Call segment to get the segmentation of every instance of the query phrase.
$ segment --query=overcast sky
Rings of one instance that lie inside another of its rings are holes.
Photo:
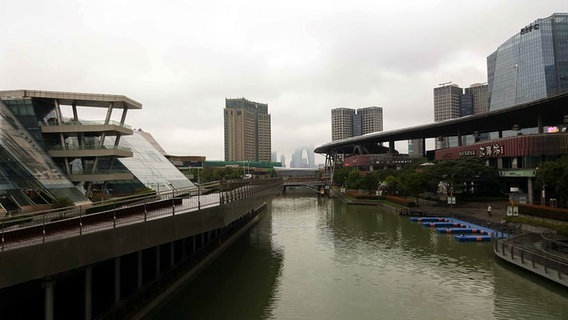
[[[568,11],[568,0],[448,1],[328,1],[285,1],[189,0],[129,1],[1,0],[0,5],[1,42],[0,47],[0,90],[23,89],[123,94],[143,104],[143,109],[130,112],[126,122],[151,133],[168,153],[178,155],[204,155],[209,160],[223,160],[223,111],[225,99],[242,97],[268,105],[272,120],[272,148],[289,161],[294,149],[303,145],[318,146],[331,141],[331,108],[381,106],[384,114],[384,130],[391,130],[433,122],[433,88],[444,82],[452,81],[463,87],[487,81],[486,58],[501,44],[536,19]]]

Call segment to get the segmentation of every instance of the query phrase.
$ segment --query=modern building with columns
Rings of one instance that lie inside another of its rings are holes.
[[[191,187],[192,183],[178,170],[138,131],[134,131],[126,122],[128,111],[142,109],[141,103],[122,95],[26,90],[0,91],[0,213],[35,211],[45,209],[57,198],[67,198],[76,203],[88,202],[94,193],[126,195],[142,188],[160,189]],[[93,117],[99,120],[86,120]]]
[[[430,151],[422,150],[421,155],[432,160],[447,160],[468,157],[478,157],[484,159],[488,165],[497,168],[509,191],[520,194],[523,201],[530,203],[550,201],[534,195],[540,192],[534,183],[534,179],[537,169],[542,162],[554,160],[568,153],[568,92],[551,97],[533,101],[511,107],[419,126],[371,134],[363,136],[333,141],[316,148],[314,152],[326,155],[326,166],[333,164],[342,164],[354,166],[367,170],[374,166],[388,164],[396,164],[409,160],[399,155],[394,148],[396,141],[420,139],[423,144],[425,139],[440,138],[453,138],[459,143],[455,146]],[[523,133],[520,128],[533,128],[530,133]],[[479,139],[484,135],[491,136],[489,140]],[[388,147],[380,147],[388,143]]]

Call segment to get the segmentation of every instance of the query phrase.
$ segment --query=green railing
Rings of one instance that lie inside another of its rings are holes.
[[[89,120],[85,121],[81,120],[82,121],[67,121],[60,123],[46,123],[42,125],[47,126],[67,126],[76,125],[81,126],[94,125],[99,126],[104,125],[108,125],[120,127],[128,129],[132,129],[133,128],[129,125],[125,124],[121,124],[120,122],[112,120],[105,124],[105,122],[101,120]]]
[[[88,145],[78,145],[72,144],[74,145],[68,145],[64,146],[58,145],[53,146],[49,146],[46,148],[50,151],[63,151],[86,150],[117,150],[129,152],[132,152],[132,149],[127,147],[115,146],[108,146],[102,145],[104,146]]]

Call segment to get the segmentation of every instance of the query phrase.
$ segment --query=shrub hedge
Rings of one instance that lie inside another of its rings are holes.
[[[540,206],[527,204],[528,205],[519,205],[519,213],[525,215],[557,220],[564,221],[568,222],[568,210],[564,209],[544,207]]]
[[[389,201],[403,206],[412,207],[416,207],[417,205],[415,201],[414,200],[410,200],[405,198],[396,196],[387,195],[383,197]]]

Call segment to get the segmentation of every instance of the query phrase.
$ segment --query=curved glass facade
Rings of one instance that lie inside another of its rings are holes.
[[[133,135],[122,137],[119,143],[122,146],[130,148],[133,153],[132,157],[117,159],[128,171],[132,173],[140,184],[152,189],[161,191],[194,187],[194,184],[186,177],[141,134],[135,130]],[[118,191],[122,184],[128,183],[133,184],[133,181],[117,181],[111,183],[110,187]],[[107,139],[109,145],[114,145],[114,138]]]
[[[492,54],[487,59],[489,100],[490,98],[490,110],[500,109],[556,95],[568,91],[568,13],[555,13],[551,17],[539,19],[523,28],[519,32],[504,43]]]

